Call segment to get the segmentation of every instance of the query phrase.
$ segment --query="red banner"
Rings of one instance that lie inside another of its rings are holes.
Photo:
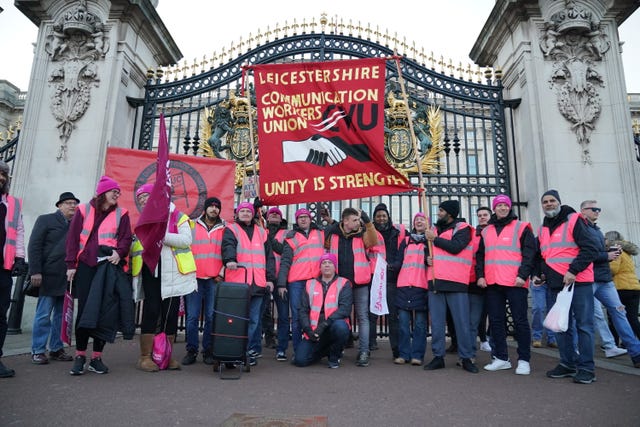
[[[160,255],[169,217],[172,185],[171,185],[169,163],[169,150],[164,117],[161,113],[159,129],[159,144],[157,154],[155,181],[151,192],[138,221],[134,228],[134,233],[141,243],[144,250],[142,258],[151,271],[154,271],[159,261]]]
[[[172,200],[180,211],[186,214],[191,218],[196,218],[202,214],[204,203],[207,197],[218,197],[222,203],[221,217],[228,221],[233,221],[235,177],[235,162],[226,160],[173,154],[169,154],[169,170],[172,189]],[[116,180],[122,189],[119,201],[119,205],[129,210],[132,224],[136,224],[140,213],[140,209],[135,200],[135,192],[142,184],[155,181],[157,155],[156,151],[137,150],[118,148],[108,148],[105,169],[105,174]]]
[[[413,189],[408,180],[384,160],[384,110],[385,58],[364,59],[311,63],[257,65],[253,67],[257,104],[260,165],[260,196],[268,206],[306,202],[351,199],[401,192]]]

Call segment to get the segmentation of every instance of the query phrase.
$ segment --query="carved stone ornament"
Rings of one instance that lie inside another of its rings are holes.
[[[601,111],[601,102],[598,87],[604,87],[603,79],[596,67],[611,46],[607,36],[603,34],[601,25],[593,17],[591,12],[572,1],[565,1],[565,9],[551,16],[551,21],[546,23],[538,45],[546,58],[553,61],[552,73],[549,80],[550,86],[556,90],[559,110],[565,119],[569,121],[582,149],[582,160],[584,164],[591,164],[589,148],[590,137]]]
[[[61,143],[57,156],[57,160],[66,159],[68,141],[75,126],[75,122],[82,117],[87,110],[90,102],[90,86],[99,83],[96,61],[104,57],[109,49],[109,41],[105,34],[104,25],[97,16],[87,10],[87,0],[79,0],[74,7],[60,17],[53,26],[52,33],[47,38],[45,50],[54,64],[53,69],[49,76],[49,81],[55,90],[54,94],[51,100],[51,109],[54,116],[57,121]]]

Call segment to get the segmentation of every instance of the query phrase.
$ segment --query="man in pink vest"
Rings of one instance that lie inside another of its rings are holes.
[[[534,268],[537,250],[535,238],[529,223],[520,221],[511,209],[512,201],[507,195],[502,194],[495,197],[492,204],[494,213],[489,221],[489,225],[482,230],[476,258],[476,267],[477,285],[482,288],[487,288],[487,302],[493,346],[493,361],[483,368],[490,371],[511,369],[506,338],[506,305],[508,300],[515,327],[515,336],[518,346],[518,365],[514,373],[521,375],[530,375],[530,342],[531,332],[528,320],[528,282]]]
[[[574,285],[570,316],[574,321],[578,339],[578,353],[575,349],[571,325],[567,331],[556,334],[560,358],[560,363],[545,374],[551,378],[573,377],[575,383],[589,384],[595,380],[594,347],[594,302],[592,286],[594,281],[593,261],[597,258],[598,252],[597,242],[589,231],[586,219],[569,206],[561,205],[559,193],[552,189],[544,193],[541,199],[542,208],[545,216],[538,235],[541,256],[543,261],[542,272],[551,291],[553,302],[563,287]]]
[[[0,359],[3,355],[2,350],[8,329],[7,314],[11,300],[11,291],[13,283],[12,275],[21,275],[27,273],[25,260],[24,229],[22,219],[22,201],[8,194],[10,185],[9,167],[4,161],[0,161],[0,247],[2,247],[2,269],[0,269]],[[6,367],[0,360],[0,378],[6,378],[15,376],[15,370]]]
[[[291,312],[291,325],[293,353],[295,353],[302,339],[302,332],[299,321],[299,311],[301,298],[304,294],[306,281],[313,278],[317,277],[320,271],[320,258],[324,253],[324,234],[312,220],[310,211],[305,208],[300,208],[295,213],[295,223],[292,230],[287,232],[283,245],[282,256],[278,278],[278,291],[276,295],[276,303],[278,307],[278,360],[286,359],[286,352],[288,344],[289,308]]]
[[[471,343],[469,312],[468,287],[473,256],[472,238],[473,228],[462,219],[458,218],[460,207],[458,200],[446,200],[439,205],[438,220],[435,225],[435,229],[427,229],[425,233],[426,239],[432,242],[432,252],[429,258],[429,288],[428,303],[432,326],[432,350],[434,357],[423,369],[428,370],[444,369],[446,309],[450,310],[455,325],[458,350],[462,368],[470,373],[477,373],[478,369],[473,360],[475,356]]]
[[[326,253],[320,257],[320,273],[318,277],[306,280],[305,289],[300,302],[300,321],[304,336],[294,356],[294,365],[303,367],[318,361],[324,357],[328,357],[328,368],[335,369],[339,367],[342,354],[350,332],[349,320],[352,304],[352,289],[350,281],[336,274],[336,269],[338,264],[336,256],[330,253]]]
[[[194,236],[191,247],[196,263],[196,274],[198,286],[197,290],[185,296],[186,310],[186,354],[182,360],[182,365],[189,365],[195,363],[198,354],[199,332],[199,320],[204,300],[204,323],[202,341],[202,356],[204,364],[211,365],[215,363],[211,346],[211,333],[214,314],[214,306],[216,283],[222,280],[220,276],[222,265],[221,244],[226,222],[220,217],[221,201],[216,197],[210,197],[205,200],[203,213],[195,223],[195,227],[192,232]]]
[[[369,285],[371,281],[371,270],[369,260],[366,253],[368,249],[379,243],[375,228],[366,212],[347,207],[343,211],[341,215],[341,221],[333,224],[325,230],[325,247],[332,253],[337,256],[338,264],[337,274],[348,279],[353,285],[353,299],[355,312],[358,323],[359,340],[356,366],[363,367],[369,366],[369,339],[370,335],[369,328],[369,300],[370,294]]]

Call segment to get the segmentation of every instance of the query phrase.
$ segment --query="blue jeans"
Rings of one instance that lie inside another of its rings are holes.
[[[458,353],[461,358],[474,358],[476,354],[472,350],[469,327],[469,308],[468,293],[464,292],[434,292],[430,290],[428,298],[429,310],[431,316],[432,336],[432,351],[434,356],[439,357],[445,357],[445,344],[446,314],[448,306],[452,316],[456,333],[458,348]]]
[[[595,368],[594,359],[594,314],[593,310],[594,300],[592,287],[583,285],[579,286],[575,286],[569,316],[573,318],[577,335],[578,345],[578,353],[576,353],[573,339],[572,326],[565,332],[556,333],[557,340],[560,358],[560,364],[571,369],[582,369],[593,373]],[[552,297],[554,304],[560,289],[552,289]]]
[[[602,304],[596,298],[594,301],[594,327],[599,336],[600,336],[602,348],[607,349],[611,349],[616,347],[616,343],[603,312],[602,308]],[[594,284],[594,293],[596,284]]]
[[[39,296],[37,303],[33,325],[32,338],[32,354],[41,354],[45,353],[47,346],[49,340],[49,349],[52,353],[63,348],[63,343],[61,339],[61,327],[64,296]]]
[[[555,333],[543,327],[543,322],[547,312],[547,309],[550,309],[553,304],[553,298],[551,292],[546,283],[540,285],[536,285],[532,283],[530,287],[531,291],[532,303],[531,313],[532,313],[531,329],[533,341],[542,341],[543,335],[546,331],[547,340],[547,344],[556,342]]]
[[[529,361],[530,359],[531,332],[528,320],[528,289],[523,287],[519,287],[495,285],[487,286],[487,299],[490,327],[490,333],[492,340],[492,354],[497,358],[501,360],[509,360],[508,349],[506,341],[506,304],[508,300],[515,328],[515,338],[517,342],[517,346],[518,360]]]
[[[252,350],[258,353],[262,353],[262,334],[261,321],[262,307],[264,299],[263,295],[254,295],[250,297],[249,317],[248,338],[248,351]]]
[[[10,270],[5,270],[0,267],[0,358],[3,354],[2,349],[4,344],[8,328],[8,322],[7,313],[9,309],[11,301],[11,292],[13,284],[13,281]]]
[[[398,309],[399,323],[399,356],[405,360],[416,359],[423,361],[426,349],[427,327],[427,310],[409,310]],[[411,329],[411,316],[414,315],[413,332]]]
[[[611,317],[613,324],[620,339],[632,358],[640,355],[640,342],[634,333],[627,319],[625,307],[621,302],[617,291],[613,282],[596,282],[593,286],[593,295],[606,307],[608,312]]]
[[[288,290],[287,294],[290,310],[291,319],[292,343],[294,353],[296,352],[299,345],[302,340],[302,332],[299,321],[299,313],[301,298],[306,295],[305,284],[306,286],[306,281],[297,281],[291,282],[286,286]],[[288,343],[288,337],[289,325],[287,323],[286,327],[286,337],[284,338],[284,350],[286,350]],[[278,322],[278,344],[280,349],[281,332],[280,329],[280,322]],[[284,337],[285,331],[281,331]],[[287,315],[287,322],[289,318]]]
[[[476,345],[477,341],[476,336],[478,336],[478,329],[482,319],[483,314],[485,313],[486,301],[486,294],[478,294],[468,293],[469,305],[469,312],[470,330],[471,344],[473,352],[476,353],[477,349]]]
[[[369,353],[370,326],[369,321],[369,304],[370,290],[368,286],[361,286],[363,285],[353,287],[353,300],[358,326],[358,341],[359,353]]]
[[[204,327],[202,341],[202,351],[211,351],[211,336],[214,313],[214,305],[216,290],[216,286],[213,278],[205,279],[198,278],[197,281],[198,286],[197,290],[185,296],[186,312],[186,350],[197,353],[199,346],[199,321],[201,313],[202,303],[204,299]]]
[[[319,341],[314,343],[306,339],[302,339],[295,354],[294,365],[301,367],[307,366],[318,361],[323,357],[328,356],[330,362],[338,362],[351,331],[347,323],[343,319],[339,319],[332,322],[331,326],[321,335]]]

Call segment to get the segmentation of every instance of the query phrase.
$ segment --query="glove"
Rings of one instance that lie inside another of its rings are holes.
[[[15,277],[26,275],[28,272],[28,265],[22,257],[17,257],[14,259],[14,263],[12,268],[11,275]]]
[[[264,206],[262,200],[258,197],[256,197],[253,202],[254,209],[257,211],[262,207]]]
[[[412,233],[411,232],[410,237],[414,242],[418,243],[425,242],[426,240],[426,238],[424,234],[418,234]]]
[[[309,326],[305,331],[306,334],[309,339],[309,341],[314,342],[314,343],[319,341],[319,337]]]
[[[315,330],[315,332],[318,336],[319,337],[321,336],[329,325],[327,321],[324,321],[320,323]]]
[[[364,224],[370,223],[371,222],[370,218],[366,212],[362,211],[361,212],[360,217],[362,220]]]

